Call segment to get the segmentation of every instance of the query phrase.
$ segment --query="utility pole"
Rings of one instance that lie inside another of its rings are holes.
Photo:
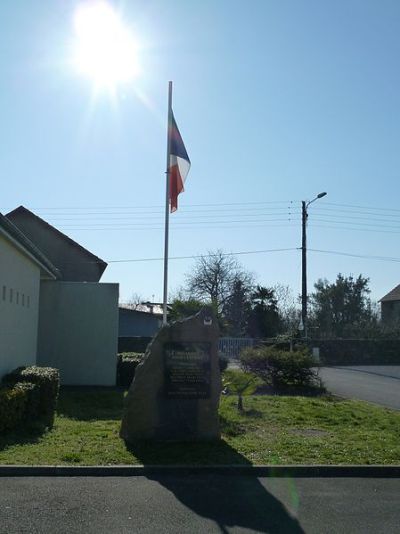
[[[306,340],[308,336],[308,323],[307,325],[308,318],[307,316],[308,312],[307,307],[308,307],[307,284],[307,238],[306,234],[307,226],[308,212],[307,210],[310,204],[319,199],[327,195],[327,192],[321,192],[312,200],[307,202],[302,200],[302,248],[301,246],[302,254],[302,310],[301,319],[303,330],[303,335]]]
[[[307,338],[307,247],[306,233],[307,223],[307,219],[308,215],[307,210],[307,205],[305,201],[302,201],[302,262],[302,320],[303,332],[304,338]]]

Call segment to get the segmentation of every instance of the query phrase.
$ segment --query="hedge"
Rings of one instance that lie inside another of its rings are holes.
[[[33,421],[40,418],[40,400],[41,402],[40,385],[29,382],[19,382],[15,384],[14,388],[23,391],[25,395],[26,399],[25,413],[24,416],[28,421]]]
[[[143,361],[144,353],[128,352],[118,354],[117,363],[117,376],[116,380],[117,386],[129,388],[131,384],[135,374],[136,367]]]
[[[0,389],[0,432],[11,429],[18,425],[22,420],[24,418],[28,395],[26,391],[20,388],[9,386],[2,386]]]
[[[27,396],[31,398],[32,404],[29,408],[29,415],[32,417],[37,417],[43,421],[47,426],[52,427],[54,420],[55,411],[58,397],[60,381],[59,372],[56,368],[32,366],[30,367],[20,367],[3,377],[3,383],[12,386],[18,385],[17,389],[21,389],[21,383],[28,383],[37,385],[38,391],[27,386],[25,388]]]
[[[317,339],[309,342],[309,347],[318,347],[320,350],[320,359],[322,365],[400,365],[400,339],[318,339]]]

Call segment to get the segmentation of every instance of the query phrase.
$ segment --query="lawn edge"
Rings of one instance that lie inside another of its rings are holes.
[[[84,476],[99,477],[145,476],[156,475],[200,475],[204,474],[217,475],[228,475],[270,477],[292,477],[305,478],[316,477],[327,478],[331,477],[376,478],[400,478],[400,465],[236,465],[231,464],[227,465],[126,465],[104,466],[50,466],[0,465],[0,477],[33,477],[37,476],[48,477],[80,477]]]

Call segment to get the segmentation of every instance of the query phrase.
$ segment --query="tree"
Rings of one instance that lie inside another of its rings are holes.
[[[203,305],[200,301],[193,299],[175,298],[172,302],[169,307],[169,320],[174,321],[179,320],[194,315],[199,312]]]
[[[363,330],[376,321],[376,317],[373,311],[370,300],[368,296],[370,292],[368,278],[364,278],[361,274],[356,278],[351,275],[346,277],[339,273],[334,283],[330,283],[326,280],[319,279],[314,286],[316,291],[311,296],[310,301],[312,309],[311,323],[319,328],[320,335],[326,336],[345,337],[362,334]]]
[[[228,298],[223,308],[223,314],[226,332],[229,335],[237,337],[245,336],[247,332],[248,321],[251,310],[251,287],[243,283],[242,279],[238,279],[233,282],[232,294]]]
[[[273,285],[273,288],[277,302],[279,314],[281,318],[281,323],[282,331],[288,334],[292,335],[298,332],[301,315],[301,309],[296,303],[296,299],[291,288],[286,285],[278,284]],[[298,295],[297,302],[299,303],[301,297]]]
[[[249,316],[248,331],[251,336],[260,338],[277,336],[276,335],[281,331],[282,323],[278,308],[278,305],[274,289],[258,285],[252,296],[252,309]]]
[[[253,286],[253,275],[245,270],[233,256],[224,254],[222,250],[218,250],[215,252],[209,252],[207,256],[201,256],[197,261],[191,273],[186,276],[187,288],[187,292],[189,296],[202,302],[211,303],[220,315],[237,287],[239,282],[246,291]]]

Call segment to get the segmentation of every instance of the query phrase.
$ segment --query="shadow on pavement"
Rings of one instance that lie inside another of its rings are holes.
[[[254,531],[274,534],[283,533],[299,534],[304,532],[297,519],[291,515],[283,504],[264,487],[256,476],[249,475],[223,474],[200,474],[177,474],[173,475],[149,474],[148,478],[157,482],[173,493],[178,500],[196,514],[214,521],[223,533],[228,532],[228,528],[237,526]],[[127,444],[127,448],[145,465],[155,465],[154,459],[155,447],[164,447],[164,454],[170,447],[174,447],[181,451],[184,447],[197,449],[198,445],[207,445],[196,443],[174,443],[143,443]],[[250,465],[249,461],[227,444],[222,441],[213,444],[216,448],[212,453],[219,451],[218,457],[220,461],[215,461],[215,456],[209,456],[216,463]]]

